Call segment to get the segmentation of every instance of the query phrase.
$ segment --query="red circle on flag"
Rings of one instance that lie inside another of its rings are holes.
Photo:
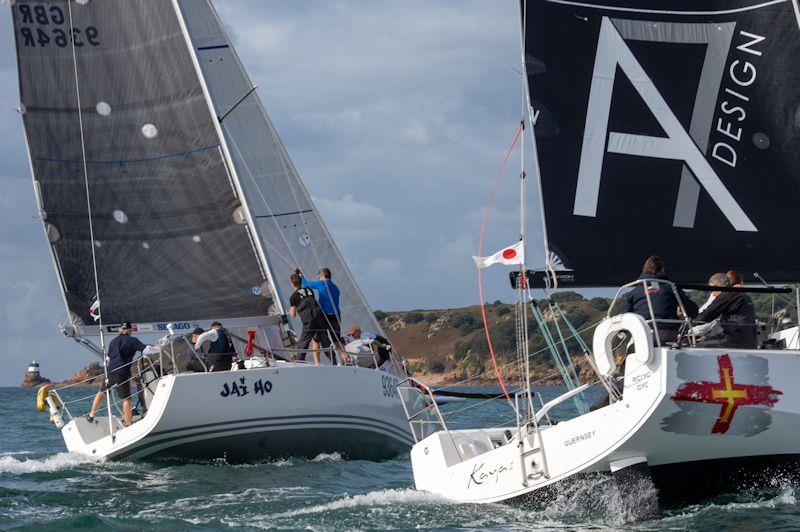
[[[512,259],[517,256],[517,252],[513,249],[507,249],[502,252],[503,259],[509,260]]]

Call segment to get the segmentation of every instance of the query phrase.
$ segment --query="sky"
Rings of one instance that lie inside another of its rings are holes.
[[[291,157],[373,309],[449,308],[479,303],[472,255],[477,252],[482,216],[494,177],[517,130],[521,110],[520,44],[517,0],[304,0],[214,0],[217,9]],[[0,3],[0,230],[0,296],[6,336],[0,355],[0,386],[18,385],[30,359],[41,362],[43,375],[61,380],[95,359],[59,333],[57,325],[66,318],[48,247],[37,214],[20,117],[13,30],[8,3]],[[519,235],[519,152],[513,154],[494,199],[484,246],[486,255],[516,241]],[[536,187],[530,187],[528,204],[529,263],[543,263]],[[486,299],[513,299],[503,267],[486,271]]]

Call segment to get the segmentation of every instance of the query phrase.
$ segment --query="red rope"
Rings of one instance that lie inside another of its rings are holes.
[[[248,338],[247,343],[244,349],[244,353],[246,357],[251,357],[253,353],[254,342],[256,334],[256,330],[247,330]]]
[[[479,239],[478,256],[483,256],[483,245],[484,237],[491,205],[494,198],[498,183],[504,171],[506,164],[518,141],[523,131],[523,125],[520,124],[512,143],[507,152],[492,186],[490,195],[484,211]],[[511,399],[504,382],[498,366],[492,343],[486,314],[482,278],[482,270],[480,267],[477,268],[480,305],[485,334],[493,366],[500,385],[507,400],[511,403]]]

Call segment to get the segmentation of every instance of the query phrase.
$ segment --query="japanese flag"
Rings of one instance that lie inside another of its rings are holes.
[[[472,256],[479,268],[485,268],[494,264],[515,265],[524,263],[524,242],[521,240],[513,245],[503,249],[492,255],[485,257]]]

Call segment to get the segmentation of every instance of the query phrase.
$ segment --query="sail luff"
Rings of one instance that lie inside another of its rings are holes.
[[[526,41],[528,29],[527,18],[527,0],[521,0],[520,21],[521,55],[523,78],[523,85],[525,93],[526,111],[528,122],[528,132],[531,141],[534,176],[536,182],[540,221],[542,225],[542,235],[543,249],[545,256],[544,268],[548,273],[552,268],[550,261],[550,254],[542,184],[542,179],[539,161],[538,148],[535,132],[536,128],[535,112],[532,97],[532,92],[526,57]],[[546,273],[545,280],[548,287],[550,286],[550,275]],[[552,280],[557,288],[557,280],[554,275]],[[524,152],[524,131],[521,143]]]
[[[266,254],[263,248],[261,239],[257,237],[258,232],[253,219],[251,210],[248,205],[246,196],[241,189],[241,185],[237,171],[232,161],[226,138],[224,134],[204,76],[199,64],[195,48],[190,37],[184,16],[178,0],[172,0],[173,5],[190,55],[206,101],[212,121],[218,136],[226,169],[234,187],[237,197],[242,203],[242,210],[247,222],[247,230],[250,241],[255,247],[255,251],[259,261],[259,265],[269,284],[270,290],[274,296],[273,302],[278,314],[285,314],[284,305],[279,296]],[[256,238],[252,238],[255,233]]]

